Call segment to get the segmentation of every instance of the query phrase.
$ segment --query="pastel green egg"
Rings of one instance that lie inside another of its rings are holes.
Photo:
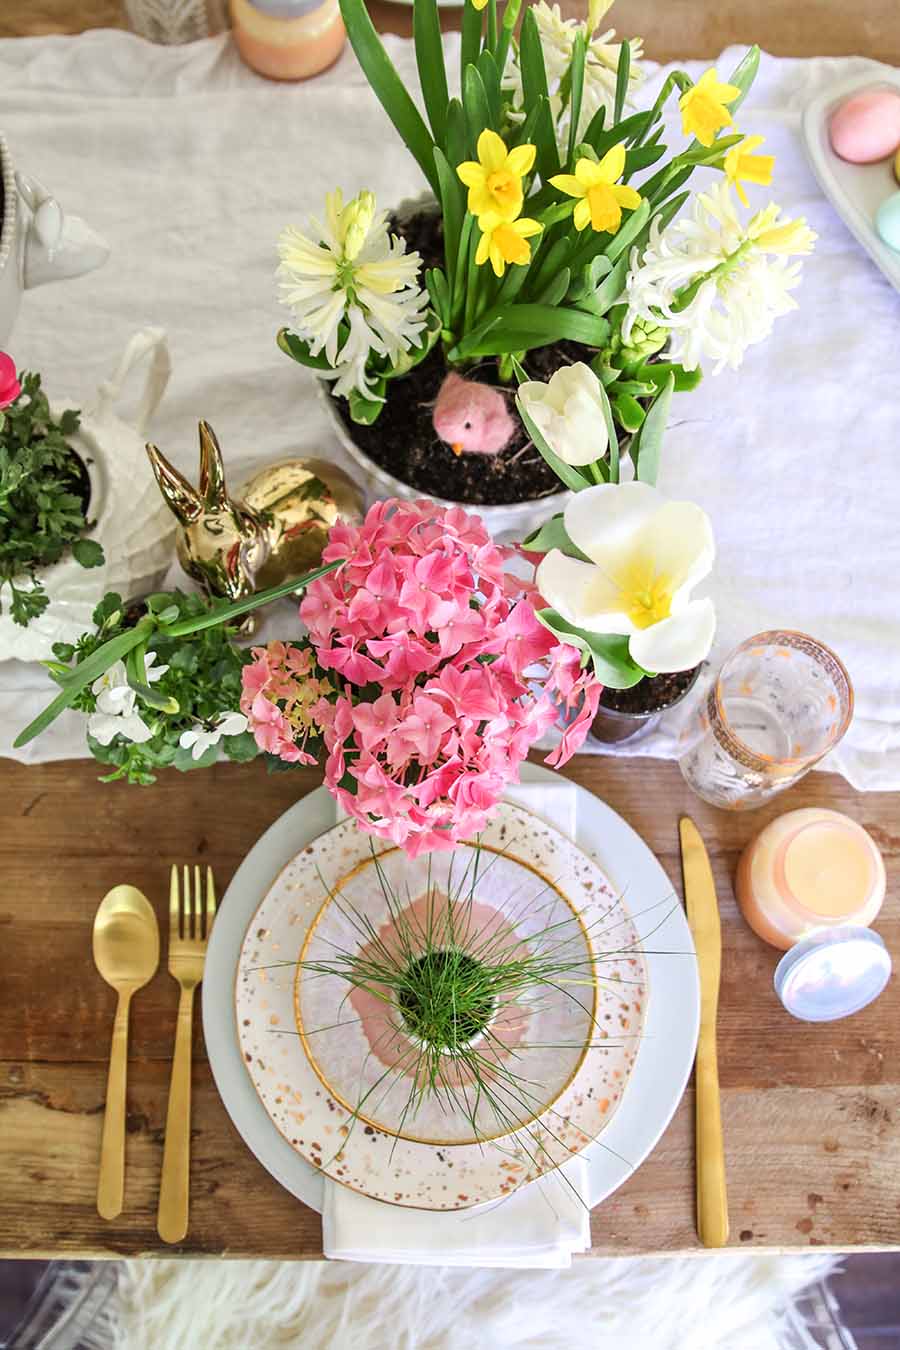
[[[894,250],[900,252],[900,192],[896,192],[882,203],[876,214],[875,223],[877,232],[882,241]]]

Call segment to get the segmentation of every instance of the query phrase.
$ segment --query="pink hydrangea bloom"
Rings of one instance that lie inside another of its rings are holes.
[[[570,722],[551,762],[562,763],[582,744],[602,690],[575,649],[559,642],[534,615],[540,600],[532,585],[511,576],[503,566],[510,553],[494,544],[479,518],[459,508],[441,508],[430,502],[390,500],[373,505],[360,527],[341,522],[332,528],[323,560],[343,560],[343,566],[309,586],[299,610],[309,630],[309,643],[297,648],[278,643],[254,650],[254,663],[245,668],[242,708],[260,745],[287,760],[313,757],[304,750],[313,733],[325,742],[325,782],[342,807],[367,831],[406,850],[411,855],[450,847],[483,829],[508,784],[518,781],[520,763],[557,718],[559,700]]]

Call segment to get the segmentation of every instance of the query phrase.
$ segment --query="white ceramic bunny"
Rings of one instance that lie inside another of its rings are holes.
[[[0,348],[4,347],[10,337],[24,290],[54,280],[78,276],[102,265],[109,253],[109,245],[79,217],[65,214],[56,199],[36,180],[14,170],[8,145],[0,134],[0,173],[3,207],[0,216]]]

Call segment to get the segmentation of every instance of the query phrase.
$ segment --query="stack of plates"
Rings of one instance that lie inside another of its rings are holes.
[[[659,864],[629,827],[596,798],[578,788],[577,842],[517,804],[504,803],[476,850],[470,846],[415,862],[381,844],[376,868],[369,839],[350,820],[336,824],[333,800],[320,788],[286,813],[247,855],[223,901],[209,947],[203,991],[204,1026],[210,1062],[226,1107],[251,1150],[284,1186],[321,1210],[324,1177],[388,1203],[434,1210],[466,1208],[502,1197],[584,1151],[589,1163],[591,1204],[615,1189],[653,1147],[681,1097],[696,1047],[699,1001],[693,946],[680,904]],[[426,1095],[410,1110],[416,1051],[398,1009],[320,969],[332,954],[391,940],[399,895],[415,929],[428,888],[467,899],[471,932],[503,932],[505,948],[563,950],[570,967],[567,980],[532,997],[525,991],[496,1010],[484,1052],[499,1061],[493,1105],[459,1071],[451,1093]],[[524,780],[556,779],[549,771],[525,764]],[[373,927],[361,933],[353,916],[363,910]]]

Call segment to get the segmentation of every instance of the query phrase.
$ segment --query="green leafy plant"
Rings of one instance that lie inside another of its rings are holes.
[[[97,567],[104,561],[101,545],[83,534],[90,524],[85,514],[86,470],[68,440],[79,428],[79,413],[67,409],[58,420],[53,418],[38,373],[28,373],[22,377],[22,393],[5,411],[0,422],[0,610],[5,586],[9,588],[9,612],[14,622],[24,627],[47,608],[49,600],[37,570],[59,561],[67,552],[84,568]]]

